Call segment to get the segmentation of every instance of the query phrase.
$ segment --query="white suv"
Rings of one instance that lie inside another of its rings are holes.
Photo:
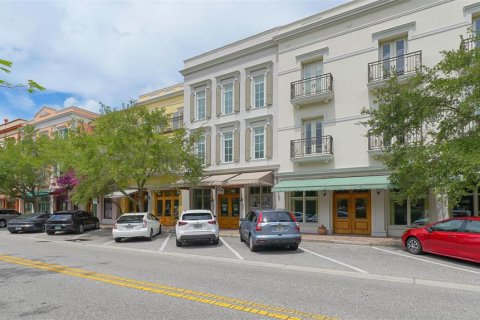
[[[181,247],[185,242],[204,241],[208,241],[217,246],[219,242],[219,230],[217,222],[214,216],[210,210],[188,210],[181,213],[181,215],[176,225],[176,243],[177,247]]]

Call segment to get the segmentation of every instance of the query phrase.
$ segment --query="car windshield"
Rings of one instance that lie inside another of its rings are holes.
[[[49,219],[52,220],[63,220],[72,219],[72,217],[73,213],[57,213],[59,214],[55,214]]]
[[[212,220],[212,215],[209,213],[205,212],[202,212],[198,213],[187,213],[182,216],[182,220],[194,221],[195,220]]]
[[[117,221],[117,223],[139,223],[143,221],[143,215],[123,215],[125,216],[121,216]]]
[[[266,223],[271,222],[293,222],[293,220],[288,211],[271,211],[269,212],[262,212],[262,222]]]

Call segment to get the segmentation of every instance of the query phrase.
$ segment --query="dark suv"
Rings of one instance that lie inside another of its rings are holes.
[[[12,209],[1,209],[0,207],[0,228],[4,228],[7,226],[7,222],[12,219],[16,218],[16,217],[20,216],[20,213]]]
[[[250,249],[252,252],[263,246],[285,246],[292,250],[296,250],[301,242],[300,228],[293,214],[283,209],[256,209],[247,214],[244,220],[242,218],[239,230],[241,243],[247,241]]]
[[[74,211],[59,211],[54,213],[51,218],[49,218],[45,224],[45,230],[48,235],[53,235],[57,231],[67,231],[79,233],[83,233],[85,229],[99,229],[99,222],[98,218],[93,216],[89,213],[85,211],[78,210]]]

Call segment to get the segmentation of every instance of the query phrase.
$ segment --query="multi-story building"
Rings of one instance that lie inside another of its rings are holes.
[[[142,210],[151,212],[160,218],[162,225],[175,225],[175,215],[180,213],[182,200],[181,191],[174,187],[174,183],[181,177],[171,176],[159,176],[151,178],[146,186],[144,203],[148,206]],[[184,127],[183,114],[183,108],[184,104],[183,95],[183,84],[179,84],[151,92],[140,96],[136,103],[137,106],[145,106],[149,109],[157,109],[164,108],[166,114],[170,119],[169,126],[165,133],[168,134],[174,130],[179,129]],[[102,223],[111,224],[124,212],[134,212],[133,205],[121,192],[114,192],[99,199],[100,206],[96,209],[97,215]],[[124,190],[137,200],[138,190],[132,189]]]
[[[390,196],[389,174],[377,157],[382,151],[382,139],[368,136],[367,129],[358,123],[363,119],[361,108],[375,104],[375,88],[382,87],[394,72],[401,81],[407,81],[420,65],[434,66],[441,58],[441,51],[458,48],[462,37],[468,36],[467,29],[480,30],[480,3],[469,0],[399,0],[356,0],[312,16],[253,36],[187,60],[183,68],[186,123],[191,131],[202,130],[204,138],[199,142],[198,151],[205,161],[205,175],[198,187],[191,190],[183,202],[185,208],[209,208],[216,212],[221,226],[238,227],[238,219],[253,207],[275,206],[285,208],[295,213],[304,231],[313,232],[322,224],[332,233],[398,236],[411,224],[442,219],[454,214],[434,193],[426,194],[423,202],[398,204],[393,202]],[[471,214],[479,215],[479,190],[474,190],[463,202],[462,210]]]

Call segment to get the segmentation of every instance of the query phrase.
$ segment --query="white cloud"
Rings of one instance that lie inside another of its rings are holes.
[[[98,113],[99,112],[99,108],[100,106],[98,101],[91,99],[86,100],[84,101],[80,101],[73,97],[66,98],[63,104],[63,107],[67,108],[68,107],[74,106]]]
[[[51,91],[70,93],[80,98],[79,104],[95,110],[96,100],[111,105],[118,105],[138,96],[148,88],[154,90],[181,82],[182,78],[178,72],[183,66],[183,60],[273,27],[291,22],[344,2],[346,0],[327,0],[323,1],[129,1],[68,1],[4,2],[0,11],[0,30],[10,30],[0,33],[0,57],[14,61],[12,77],[15,82],[25,83],[27,79],[34,79]]]

